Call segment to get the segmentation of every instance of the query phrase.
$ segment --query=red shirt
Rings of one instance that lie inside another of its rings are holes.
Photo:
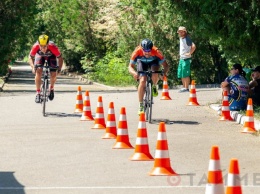
[[[49,41],[49,44],[47,46],[48,50],[47,48],[47,54],[48,52],[50,53],[56,56],[56,57],[60,57],[61,56],[61,52],[60,52],[58,47],[53,43],[55,42]],[[34,57],[37,53],[42,56],[47,56],[41,52],[39,52],[40,50],[40,46],[38,42],[36,42],[32,47],[31,51],[30,52],[30,56]]]

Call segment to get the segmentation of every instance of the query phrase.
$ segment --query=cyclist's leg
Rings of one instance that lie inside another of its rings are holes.
[[[57,60],[55,56],[53,55],[48,58],[48,62],[50,66],[50,88],[51,90],[54,89],[54,86],[57,79],[57,68],[58,70]]]
[[[44,63],[44,58],[38,54],[36,54],[34,64],[35,67],[37,67],[36,70],[35,74],[35,78],[36,94],[35,101],[36,103],[40,103],[41,102],[40,93],[41,82],[42,72],[42,67]]]
[[[159,80],[159,74],[155,73],[153,74],[152,75],[152,80],[154,85],[158,85],[157,84]],[[159,71],[160,70],[160,66],[159,63],[155,63],[151,65],[151,70],[154,71]]]
[[[54,99],[54,86],[57,79],[57,68],[58,70],[57,60],[55,56],[53,55],[48,58],[48,62],[50,66],[50,90],[49,99],[52,100]]]
[[[153,88],[153,95],[154,97],[158,96],[158,84],[157,86],[159,79],[159,75],[158,73],[154,73],[153,75],[152,73]],[[160,70],[160,66],[159,63],[153,63],[151,66],[151,70],[154,71],[158,71]]]
[[[41,83],[42,69],[44,62],[44,58],[38,54],[36,54],[34,63],[35,67],[37,67],[35,75],[35,80],[36,90],[39,91],[40,91]]]
[[[138,95],[139,103],[142,103],[143,101],[143,99],[145,91],[147,76],[144,74],[140,74],[139,79],[138,91]],[[137,71],[146,71],[148,70],[148,66],[147,65],[142,63],[141,60],[137,60]]]

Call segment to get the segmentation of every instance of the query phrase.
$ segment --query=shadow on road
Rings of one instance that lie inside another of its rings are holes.
[[[57,117],[55,118],[63,117],[61,118],[66,117],[80,117],[83,115],[79,114],[72,114],[60,112],[53,112],[51,113],[46,113],[46,117]]]
[[[0,193],[9,194],[25,194],[24,187],[24,186],[17,181],[14,175],[14,172],[0,172]]]
[[[177,124],[181,124],[192,125],[196,125],[201,124],[195,121],[181,121],[183,120],[178,121],[174,120],[176,121],[172,121],[167,119],[152,119],[152,124],[160,124],[158,123],[163,122],[168,125]]]

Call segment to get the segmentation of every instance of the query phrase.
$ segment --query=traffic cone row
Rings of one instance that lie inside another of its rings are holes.
[[[209,165],[207,182],[205,194],[225,194],[224,189],[222,173],[220,162],[220,157],[219,150],[218,146],[212,146],[211,151]],[[242,194],[242,190],[240,180],[239,170],[238,161],[237,159],[231,159],[230,162],[229,173],[228,171],[227,181],[226,194]]]
[[[156,148],[154,159],[149,151],[146,125],[144,113],[141,113],[139,119],[135,150],[134,154],[129,159],[133,161],[139,161],[154,160],[154,166],[148,174],[152,176],[160,176],[164,175],[169,176],[179,176],[171,167],[168,149],[168,144],[167,140],[165,123],[161,122],[159,125]],[[110,102],[108,111],[107,122],[105,125],[103,105],[101,96],[99,96],[97,106],[94,126],[91,128],[98,129],[106,129],[106,132],[101,139],[117,139],[112,149],[134,149],[129,140],[125,106],[121,108],[118,127],[117,129],[116,126],[114,106],[113,102]],[[208,171],[208,176],[205,194],[224,194],[224,188],[220,160],[219,150],[217,146],[212,146]],[[227,186],[226,190],[226,194],[242,194],[241,184],[240,183],[238,162],[237,159],[231,159],[230,164]],[[249,99],[247,110],[247,114],[248,118],[245,123],[244,128],[242,132],[254,131],[252,100]],[[81,120],[91,120],[92,117],[88,90],[86,92]],[[75,111],[80,108],[81,104],[80,102],[81,88],[78,87],[76,106]],[[226,115],[225,119],[229,118],[227,115],[228,107],[222,109],[223,115]],[[227,106],[226,101],[227,101],[225,92],[224,94],[223,107]],[[194,103],[197,102],[195,94],[195,99],[190,97],[190,103]],[[193,90],[192,94],[196,93],[195,86],[190,89]]]

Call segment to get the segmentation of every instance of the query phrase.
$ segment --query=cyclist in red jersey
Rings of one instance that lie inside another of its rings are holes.
[[[147,77],[143,74],[138,75],[137,71],[145,71],[151,68],[151,70],[155,71],[159,71],[161,64],[164,68],[164,75],[166,76],[169,70],[169,66],[161,52],[159,51],[157,47],[154,46],[152,41],[149,39],[144,39],[141,43],[134,51],[131,56],[130,62],[128,67],[129,71],[129,73],[133,75],[133,76],[136,80],[139,79],[138,94],[139,104],[139,108],[138,115],[142,112],[144,112],[143,99],[145,93],[146,81]],[[153,95],[154,97],[158,96],[158,88],[157,84],[159,79],[159,75],[157,74],[152,74],[153,88]]]
[[[63,59],[60,51],[58,47],[51,41],[49,41],[49,37],[46,35],[40,35],[37,41],[32,47],[29,57],[29,63],[32,69],[32,71],[35,75],[36,95],[35,101],[36,103],[40,103],[40,96],[41,78],[43,70],[42,68],[44,64],[45,60],[47,60],[51,68],[50,69],[50,89],[49,100],[53,100],[54,98],[54,85],[56,81],[57,77],[57,74],[60,73],[63,63]],[[58,60],[58,66],[57,63],[57,58]]]

